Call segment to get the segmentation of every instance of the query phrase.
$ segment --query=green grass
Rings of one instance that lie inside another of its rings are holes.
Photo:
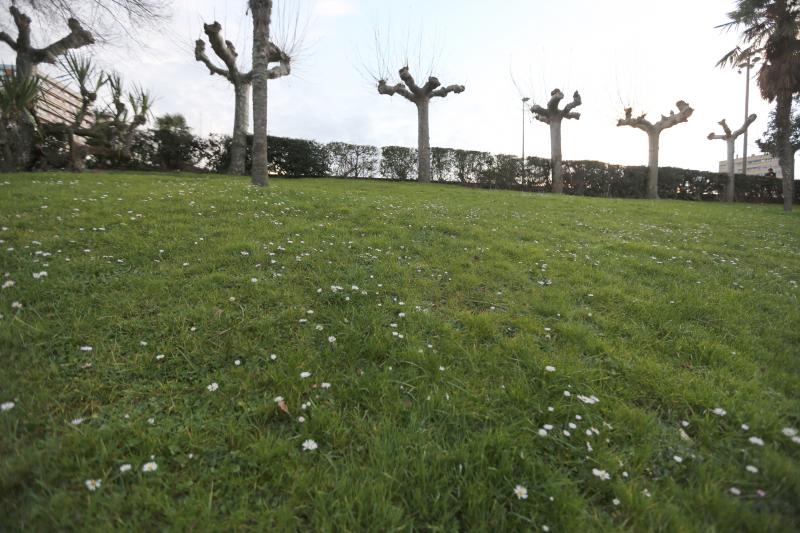
[[[0,530],[130,530],[377,531],[541,530],[788,531],[800,524],[800,446],[782,432],[800,426],[800,216],[769,206],[609,200],[473,190],[445,186],[333,180],[274,180],[265,190],[248,187],[246,179],[163,175],[41,174],[0,176],[0,271],[16,284],[0,291],[0,402],[16,402],[0,416]],[[102,479],[99,490],[87,491],[86,479]],[[317,451],[302,451],[306,438],[318,442]],[[514,497],[517,484],[527,487],[528,499]],[[157,471],[141,471],[152,455]],[[593,475],[593,468],[609,472],[609,481]],[[544,438],[538,432],[547,423],[554,427]],[[587,405],[577,395],[600,398]],[[274,401],[284,397],[288,414]]]

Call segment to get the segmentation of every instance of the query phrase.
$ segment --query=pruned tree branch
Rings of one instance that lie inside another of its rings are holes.
[[[399,94],[408,100],[414,102],[414,95],[401,83],[393,85],[388,85],[385,80],[379,80],[378,85],[378,90],[379,94],[387,95],[392,96],[395,94]]]
[[[580,113],[570,113],[573,109],[581,105],[582,105],[582,100],[580,95],[578,91],[575,91],[573,95],[573,101],[566,105],[563,111],[565,118],[573,118],[566,115],[573,114],[578,115],[574,118],[580,118]]]
[[[0,41],[4,42],[6,44],[10,47],[15,51],[19,50],[18,49],[16,42],[10,35],[5,32],[0,32]]]
[[[76,49],[95,42],[92,34],[84,29],[76,19],[70,18],[67,23],[70,30],[69,34],[45,47],[40,49],[33,47],[31,43],[31,18],[19,10],[13,3],[9,10],[18,32],[16,40],[4,32],[0,33],[0,40],[6,43],[17,53],[16,62],[17,74],[25,78],[31,77],[34,73],[36,66],[41,63],[55,63],[58,57],[72,49]]]
[[[741,127],[733,133],[734,138],[735,138],[743,134],[749,127],[757,118],[757,114],[751,114],[746,120],[742,127]]]
[[[195,44],[195,59],[205,64],[211,75],[218,75],[230,80],[231,76],[230,72],[215,65],[208,57],[205,52],[205,41],[198,39]]]
[[[446,87],[441,87],[431,92],[430,95],[432,97],[445,97],[451,93],[459,94],[465,91],[465,85],[451,85]]]
[[[59,40],[42,49],[34,49],[32,55],[34,63],[55,63],[57,57],[65,53],[71,49],[76,49],[86,45],[93,44],[95,41],[91,33],[83,29],[78,20],[72,18],[67,21],[71,32],[66,36]]]
[[[406,85],[411,92],[416,95],[419,95],[421,91],[420,87],[417,85],[413,77],[410,73],[408,65],[399,70],[399,77]]]
[[[268,70],[268,79],[275,79],[289,75],[291,72],[291,58],[282,50],[277,46],[271,42],[269,42],[268,60],[270,63],[277,62],[280,64]]]
[[[718,124],[723,128],[725,134],[720,134],[710,133],[707,138],[710,140],[732,140],[737,138],[742,135],[757,118],[757,114],[750,114],[742,127],[735,131],[732,131],[728,125],[725,119],[721,120]]]
[[[694,110],[684,101],[680,100],[675,104],[680,113],[676,114],[671,111],[669,116],[662,115],[661,119],[653,126],[659,131],[662,131],[683,122],[687,122],[689,117],[691,116]]]
[[[582,101],[578,90],[573,95],[573,101],[566,105],[563,109],[559,109],[559,105],[565,96],[560,89],[555,89],[551,92],[551,96],[546,108],[536,104],[532,105],[530,109],[536,120],[548,124],[559,122],[564,119],[580,119],[580,113],[571,111],[581,105]]]

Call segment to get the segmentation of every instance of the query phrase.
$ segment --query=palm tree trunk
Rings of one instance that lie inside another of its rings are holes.
[[[563,194],[562,163],[561,140],[561,120],[552,119],[550,123],[551,149],[552,184],[552,192],[556,194]]]
[[[649,171],[646,197],[649,199],[659,199],[658,190],[659,154],[659,132],[648,132],[649,146],[649,160],[648,165]]]
[[[429,126],[429,100],[425,99],[417,102],[418,118],[418,181],[426,183],[431,182],[431,156]]]
[[[792,211],[794,188],[793,172],[793,157],[794,151],[791,142],[791,113],[792,95],[790,91],[783,90],[778,92],[777,96],[776,115],[776,126],[777,148],[780,166],[782,171],[783,187],[782,187],[784,211],[788,212]]]
[[[228,172],[233,175],[244,175],[246,171],[246,161],[247,135],[249,124],[250,90],[250,84],[246,83],[240,83],[235,86],[235,114],[232,143],[231,148],[231,160]]]
[[[272,0],[250,0],[250,8],[253,19],[252,83],[253,99],[253,124],[254,130],[253,143],[251,180],[253,185],[266,186],[268,181],[267,111],[268,97],[268,70],[269,32],[272,4]]]

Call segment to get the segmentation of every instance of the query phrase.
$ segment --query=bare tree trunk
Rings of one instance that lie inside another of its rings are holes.
[[[232,143],[231,148],[231,162],[228,172],[233,175],[244,175],[246,171],[246,160],[247,136],[249,125],[250,89],[250,84],[245,83],[235,84],[235,114]]]
[[[563,190],[562,167],[561,134],[561,119],[555,119],[550,122],[551,152],[552,180],[552,192],[556,194],[562,194]]]
[[[656,131],[648,132],[649,146],[648,177],[646,198],[651,199],[659,199],[658,190],[659,156],[659,142],[660,132]]]
[[[735,156],[735,138],[727,139],[727,154],[728,176],[728,182],[725,194],[725,202],[735,202],[735,166],[734,162]]]
[[[782,187],[784,211],[788,213],[792,211],[794,189],[793,169],[794,165],[793,157],[794,151],[791,142],[791,114],[792,94],[788,91],[780,91],[777,96],[776,116],[777,142],[777,148],[780,166],[782,171],[783,187]]]
[[[424,99],[417,102],[418,118],[418,182],[429,183],[431,180],[431,155],[429,125],[429,100]]]
[[[266,186],[268,182],[267,122],[269,61],[269,29],[271,16],[272,0],[250,0],[249,4],[253,19],[252,79],[253,117],[254,134],[253,139],[251,180],[253,185]]]

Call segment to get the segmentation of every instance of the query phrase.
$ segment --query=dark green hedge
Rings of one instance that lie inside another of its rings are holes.
[[[417,149],[398,146],[377,147],[336,142],[324,144],[315,141],[270,136],[268,140],[270,173],[287,177],[315,177],[326,176],[399,180],[417,180]],[[432,181],[486,188],[509,189],[532,192],[550,192],[550,160],[532,156],[525,159],[524,172],[521,157],[477,151],[433,147],[432,152]],[[230,137],[217,135],[202,137],[149,130],[137,133],[131,161],[127,163],[127,168],[143,170],[197,170],[224,173],[230,165]],[[565,194],[604,197],[627,198],[644,198],[646,189],[647,168],[638,166],[623,166],[594,161],[565,161],[564,166]],[[723,174],[662,166],[659,172],[659,194],[661,198],[701,201],[717,201],[723,197],[728,177]],[[738,175],[736,179],[736,200],[747,202],[782,202],[782,181],[772,178]],[[51,167],[58,167],[58,161],[66,161],[61,144],[53,142],[53,157],[48,159]],[[248,140],[247,171],[250,171],[251,136]],[[800,184],[795,184],[795,200],[800,202]]]

